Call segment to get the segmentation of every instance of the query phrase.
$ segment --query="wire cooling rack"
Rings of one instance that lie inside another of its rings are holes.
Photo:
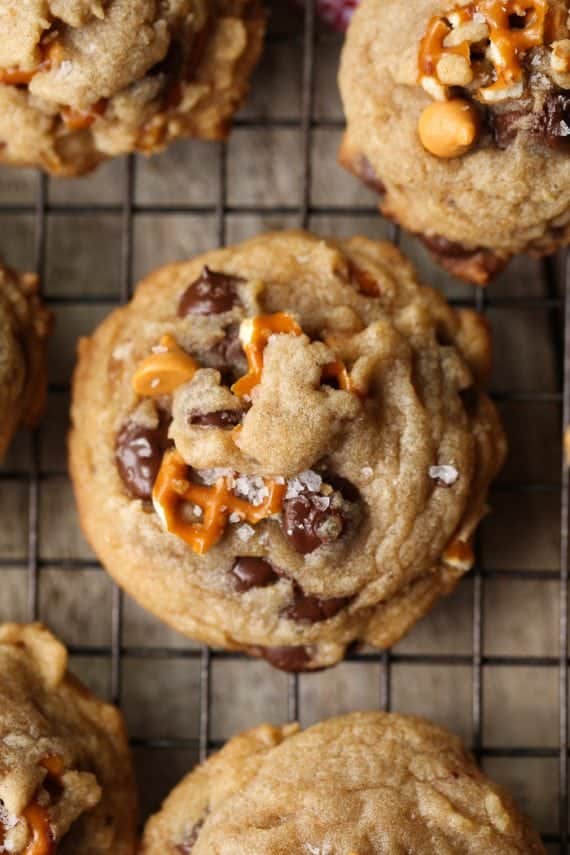
[[[416,650],[352,653],[345,668],[354,668],[355,663],[374,664],[378,679],[376,694],[378,708],[392,709],[394,667],[411,670],[435,666],[470,670],[471,746],[483,764],[492,759],[528,763],[523,776],[533,776],[531,761],[548,761],[547,787],[557,804],[552,810],[556,825],[541,829],[550,852],[568,853],[568,593],[570,486],[568,471],[563,464],[560,483],[538,479],[509,485],[511,502],[517,503],[523,494],[545,495],[560,490],[560,567],[544,570],[486,567],[479,548],[477,565],[472,575],[471,652],[457,652],[454,645],[441,652]],[[92,294],[54,295],[47,299],[54,309],[107,305],[129,300],[135,276],[134,228],[141,217],[152,218],[152,223],[171,216],[215,219],[217,244],[226,243],[229,217],[283,217],[301,227],[311,227],[318,218],[351,220],[355,234],[364,218],[377,216],[374,204],[326,205],[314,201],[312,174],[315,163],[315,136],[325,130],[342,130],[342,120],[315,115],[315,84],[319,70],[317,46],[331,37],[317,23],[314,2],[306,2],[304,13],[292,13],[287,32],[269,32],[267,51],[293,43],[302,48],[302,101],[299,115],[289,119],[244,114],[236,121],[236,131],[291,132],[300,144],[301,158],[299,197],[295,204],[271,204],[245,203],[228,197],[228,149],[223,143],[217,146],[217,199],[203,204],[172,204],[136,199],[137,159],[130,157],[121,165],[122,201],[100,204],[52,201],[50,194],[51,180],[37,174],[32,201],[0,201],[0,217],[34,216],[34,264],[43,281],[48,270],[49,229],[54,220],[109,215],[121,220],[121,259],[116,296]],[[132,738],[134,749],[154,753],[186,751],[192,759],[202,759],[224,741],[212,733],[218,711],[213,702],[212,675],[216,662],[240,663],[240,667],[254,668],[242,655],[196,647],[125,643],[125,600],[118,588],[112,587],[109,643],[71,643],[71,656],[84,660],[96,658],[108,660],[109,697],[125,708],[124,672],[126,662],[179,662],[198,671],[193,686],[199,694],[198,711],[191,734],[183,737],[166,735],[163,729]],[[570,300],[564,300],[570,267],[566,258],[557,262],[549,260],[540,266],[540,295],[502,296],[499,288],[467,290],[450,302],[473,306],[484,313],[497,309],[507,311],[519,309],[546,316],[556,375],[556,389],[507,389],[497,396],[501,404],[530,403],[553,408],[559,424],[570,424]],[[498,654],[486,652],[486,589],[495,579],[557,586],[559,655]],[[537,732],[531,744],[489,744],[485,731],[486,670],[493,667],[500,675],[527,673],[527,669],[559,672],[558,734]],[[26,508],[22,508],[27,535],[24,557],[0,554],[0,570],[18,568],[27,574],[27,618],[49,620],[41,608],[41,581],[43,572],[55,567],[68,572],[99,568],[96,561],[83,555],[43,556],[41,544],[41,495],[52,478],[63,478],[65,473],[44,467],[40,447],[43,428],[32,434],[24,465],[8,465],[0,470],[0,484],[26,490]],[[317,679],[309,675],[287,677],[286,701],[281,716],[291,719],[303,718],[302,681]],[[65,403],[69,383],[50,383],[50,394]],[[400,238],[397,229],[390,227],[389,237],[397,243]],[[152,781],[154,764],[152,758],[145,778]],[[254,698],[250,698],[252,719],[256,719]],[[159,789],[152,807],[165,793]],[[2,501],[7,505],[11,501],[9,490]],[[62,513],[57,525],[67,525]],[[524,805],[532,813],[533,803]]]

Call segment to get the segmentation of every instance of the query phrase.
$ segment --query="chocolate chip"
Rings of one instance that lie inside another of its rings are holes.
[[[295,584],[294,591],[294,599],[292,604],[288,608],[284,610],[283,615],[289,619],[297,622],[314,624],[332,618],[348,605],[350,598],[346,597],[322,599],[309,595],[305,594],[299,586]]]
[[[279,576],[272,564],[268,561],[259,557],[251,556],[247,556],[237,558],[231,570],[235,590],[242,594],[254,588],[262,588],[274,584],[279,580]]]
[[[119,473],[124,483],[133,497],[148,500],[152,499],[152,491],[162,460],[164,450],[168,447],[167,428],[165,421],[161,419],[161,424],[156,428],[150,428],[144,427],[132,421],[127,421],[120,430],[116,439],[115,456]]]
[[[570,95],[559,92],[552,92],[547,95],[544,105],[542,123],[545,137],[549,146],[553,148],[566,150],[570,143]]]
[[[239,324],[231,324],[226,328],[224,337],[210,350],[209,355],[212,366],[218,369],[222,375],[222,379],[226,385],[230,385],[245,372],[247,365],[245,356],[239,336]]]
[[[488,121],[492,132],[494,144],[501,149],[506,149],[514,142],[520,130],[521,120],[525,119],[528,115],[528,110],[514,109],[515,110],[493,111],[489,111]]]
[[[331,506],[329,497],[325,497],[315,493],[305,493],[285,500],[283,506],[283,530],[292,547],[301,554],[309,554],[324,544],[334,542],[341,535],[344,524],[343,516],[339,511]],[[322,507],[329,500],[329,507]]]
[[[196,413],[190,416],[189,421],[190,425],[204,427],[229,428],[236,426],[241,422],[242,414],[240,410],[222,410],[206,413]]]
[[[178,316],[220,314],[229,311],[240,303],[236,285],[242,281],[239,277],[232,276],[224,273],[216,272],[205,266],[199,278],[187,288],[180,300],[178,308]]]
[[[263,658],[276,668],[285,672],[294,673],[302,672],[308,670],[312,660],[310,655],[306,648],[302,647],[259,647],[256,650]]]

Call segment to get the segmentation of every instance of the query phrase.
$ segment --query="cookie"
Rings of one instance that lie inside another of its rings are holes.
[[[38,280],[34,274],[19,274],[0,265],[0,461],[4,456],[13,434],[20,425],[35,426],[45,406],[47,386],[46,361],[46,344],[51,325],[51,314],[42,304],[37,295]]]
[[[81,522],[88,539],[111,575],[141,604],[186,635],[213,645],[260,655],[284,670],[318,669],[336,663],[355,641],[384,647],[398,640],[441,594],[448,592],[472,565],[471,536],[486,507],[486,489],[503,460],[506,442],[494,407],[483,391],[489,362],[489,336],[483,320],[472,311],[453,311],[438,293],[417,283],[413,269],[393,245],[360,238],[335,242],[297,231],[262,236],[155,272],[139,286],[131,304],[112,313],[90,339],[81,341],[74,383],[70,461]]]
[[[34,0],[28,3],[4,0],[0,9],[0,28],[3,35],[0,47],[0,160],[10,164],[39,166],[55,175],[76,175],[88,172],[107,158],[135,151],[150,154],[164,149],[173,140],[187,136],[218,140],[227,137],[232,116],[245,98],[249,78],[261,51],[264,32],[264,14],[261,0],[168,0],[158,3],[153,0]]]
[[[284,853],[328,853],[336,855],[392,855],[409,852],[415,855],[464,855],[531,855],[545,852],[539,839],[508,795],[483,775],[458,738],[443,729],[421,719],[393,714],[369,712],[338,717],[300,731],[297,725],[281,727],[260,726],[231,740],[223,749],[185,778],[170,794],[159,813],[151,818],[144,833],[142,855],[280,855]]]
[[[422,238],[437,260],[452,274],[481,285],[490,281],[515,253],[547,254],[570,241],[570,38],[568,0],[476,0],[468,3],[454,0],[363,0],[352,21],[343,53],[339,80],[348,126],[340,151],[341,163],[382,195],[381,212]]]
[[[67,672],[67,652],[61,643],[42,625],[0,624],[0,851],[17,855],[107,855],[134,855],[136,848],[136,809],[133,777],[124,725],[118,710],[94,697],[79,681]]]

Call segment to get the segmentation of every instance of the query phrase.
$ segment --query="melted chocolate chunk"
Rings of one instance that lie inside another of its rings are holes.
[[[520,122],[528,113],[524,110],[509,110],[501,112],[489,111],[489,123],[495,145],[501,149],[506,149],[514,142],[519,131]]]
[[[228,312],[240,303],[236,285],[242,281],[239,277],[232,276],[224,273],[216,272],[205,266],[199,278],[187,288],[180,300],[178,308],[178,316],[219,314]]]
[[[166,420],[161,419],[160,425],[154,429],[144,427],[132,421],[127,421],[120,430],[116,438],[115,455],[117,466],[122,480],[133,497],[148,500],[152,498],[152,491],[162,460],[164,450],[168,447],[167,428]]]
[[[349,502],[355,503],[361,501],[361,495],[359,490],[352,482],[336,473],[330,472],[328,470],[322,473],[324,481],[328,484],[333,487],[333,489],[341,493],[343,498]]]
[[[231,428],[241,423],[242,417],[241,411],[237,410],[222,410],[208,413],[196,413],[190,416],[189,421],[190,425],[204,427]]]
[[[450,241],[439,235],[427,235],[423,234],[418,236],[429,250],[435,255],[436,259],[441,266],[452,274],[468,281],[483,285],[488,282],[503,269],[508,260],[483,247],[469,248],[460,243]]]
[[[317,597],[305,594],[299,586],[295,584],[294,591],[294,600],[291,606],[284,610],[283,615],[289,619],[297,622],[314,624],[332,618],[348,605],[350,598],[346,597],[322,599]]]
[[[552,92],[547,95],[544,106],[542,126],[545,138],[549,146],[553,148],[566,150],[570,144],[570,95],[559,92]]]
[[[243,375],[247,365],[245,356],[239,336],[239,324],[231,324],[225,330],[225,337],[215,345],[210,352],[211,364],[220,371],[223,381],[226,385],[231,386],[236,379]]]
[[[285,672],[294,673],[302,672],[308,670],[312,660],[310,655],[306,648],[302,647],[261,647],[256,650],[263,658],[276,668]]]
[[[276,583],[279,579],[279,575],[272,564],[268,561],[259,557],[252,556],[247,558],[246,556],[237,558],[231,570],[235,590],[242,594],[254,588],[260,588],[267,587]]]
[[[283,506],[283,530],[292,547],[301,554],[309,554],[324,544],[334,542],[341,535],[344,524],[344,520],[340,511],[331,507],[323,507],[327,498],[315,493],[307,492],[285,500]]]

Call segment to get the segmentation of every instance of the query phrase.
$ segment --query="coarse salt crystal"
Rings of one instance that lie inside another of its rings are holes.
[[[429,477],[435,480],[438,480],[447,486],[451,486],[455,484],[459,477],[458,469],[451,465],[436,465],[429,468]]]
[[[237,531],[237,535],[239,539],[245,542],[249,541],[253,536],[255,532],[252,526],[247,524],[243,524]]]
[[[362,477],[367,479],[371,478],[373,474],[373,470],[371,467],[367,466],[361,469],[361,475]]]
[[[235,487],[237,494],[243,497],[251,504],[258,507],[269,495],[268,489],[263,479],[259,476],[239,475],[235,482]]]
[[[199,470],[198,473],[204,484],[208,486],[214,484],[222,477],[229,478],[233,478],[233,472],[231,469],[223,468],[212,468],[208,469]]]

